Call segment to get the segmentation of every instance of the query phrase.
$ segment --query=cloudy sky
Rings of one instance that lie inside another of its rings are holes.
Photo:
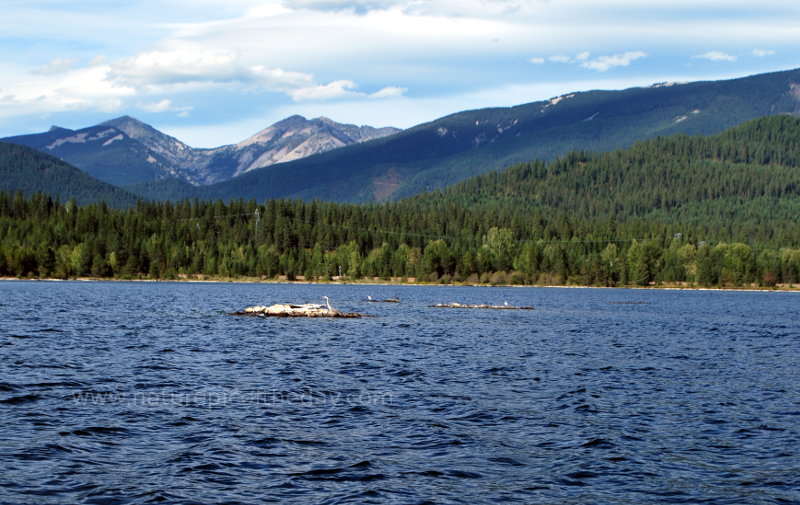
[[[451,0],[2,0],[3,15],[0,19],[0,137],[47,130],[52,124],[75,129],[127,114],[140,119],[198,148],[238,142],[288,115],[325,116],[340,122],[405,128],[461,110],[520,104],[587,89],[619,89],[661,82],[718,79],[800,67],[800,2],[773,0]]]

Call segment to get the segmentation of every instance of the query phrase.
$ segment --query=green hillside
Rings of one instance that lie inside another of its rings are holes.
[[[0,191],[12,192],[19,191],[27,195],[38,193],[44,193],[66,201],[74,198],[78,204],[83,205],[101,201],[112,207],[126,207],[134,204],[137,199],[135,195],[109,184],[97,180],[74,167],[54,157],[22,145],[0,142]]]
[[[714,238],[782,242],[798,240],[795,227],[782,227],[793,223],[800,210],[800,119],[788,115],[757,119],[712,137],[678,135],[645,141],[628,149],[605,153],[576,152],[548,164],[541,162],[518,164],[506,170],[477,176],[443,191],[440,197],[460,205],[508,206],[520,210],[553,213],[565,212],[584,219],[644,220],[683,225],[690,229],[703,230]],[[782,235],[789,228],[791,233]]]

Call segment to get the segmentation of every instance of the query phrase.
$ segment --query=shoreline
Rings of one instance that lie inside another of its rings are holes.
[[[355,285],[378,286],[410,286],[455,287],[508,288],[540,288],[585,289],[638,290],[706,291],[759,292],[773,292],[800,293],[800,285],[769,287],[748,286],[732,287],[707,287],[664,285],[640,286],[603,286],[581,285],[541,285],[501,284],[497,285],[485,284],[456,283],[442,284],[431,282],[408,282],[385,280],[353,280],[349,281],[335,280],[300,280],[241,278],[216,278],[206,279],[188,278],[166,279],[127,279],[83,277],[63,279],[57,278],[32,278],[0,277],[0,282],[22,281],[31,282],[104,282],[169,283],[265,284],[310,285]]]

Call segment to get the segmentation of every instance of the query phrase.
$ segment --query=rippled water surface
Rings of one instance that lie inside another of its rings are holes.
[[[799,503],[800,495],[800,294],[691,291],[233,284],[49,282],[0,282],[0,503],[499,503]],[[235,317],[227,314],[249,305],[283,302],[322,302],[325,294],[337,308],[372,315],[362,319],[276,319]],[[534,311],[489,311],[428,308],[436,302],[503,303],[533,306]],[[380,299],[400,295],[400,304],[366,303],[367,296]]]

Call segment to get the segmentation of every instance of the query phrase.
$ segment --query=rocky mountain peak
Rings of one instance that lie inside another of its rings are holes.
[[[162,142],[167,139],[176,140],[166,135],[149,125],[135,118],[126,115],[121,117],[100,123],[98,126],[109,126],[121,131],[130,137],[137,140],[147,143],[157,140]]]
[[[234,146],[236,150],[237,167],[234,176],[252,170],[317,154],[365,140],[365,137],[374,138],[391,134],[400,130],[392,128],[378,129],[370,127],[360,127],[338,123],[326,117],[321,117],[309,120],[299,115],[293,115],[276,123]]]
[[[353,126],[351,125],[347,125],[341,124],[336,122],[331,119],[324,116],[320,116],[320,117],[313,119],[312,121],[321,123],[330,126]]]
[[[281,130],[296,130],[304,128],[309,126],[312,122],[300,115],[293,115],[277,122],[265,129],[266,130],[272,129]]]

